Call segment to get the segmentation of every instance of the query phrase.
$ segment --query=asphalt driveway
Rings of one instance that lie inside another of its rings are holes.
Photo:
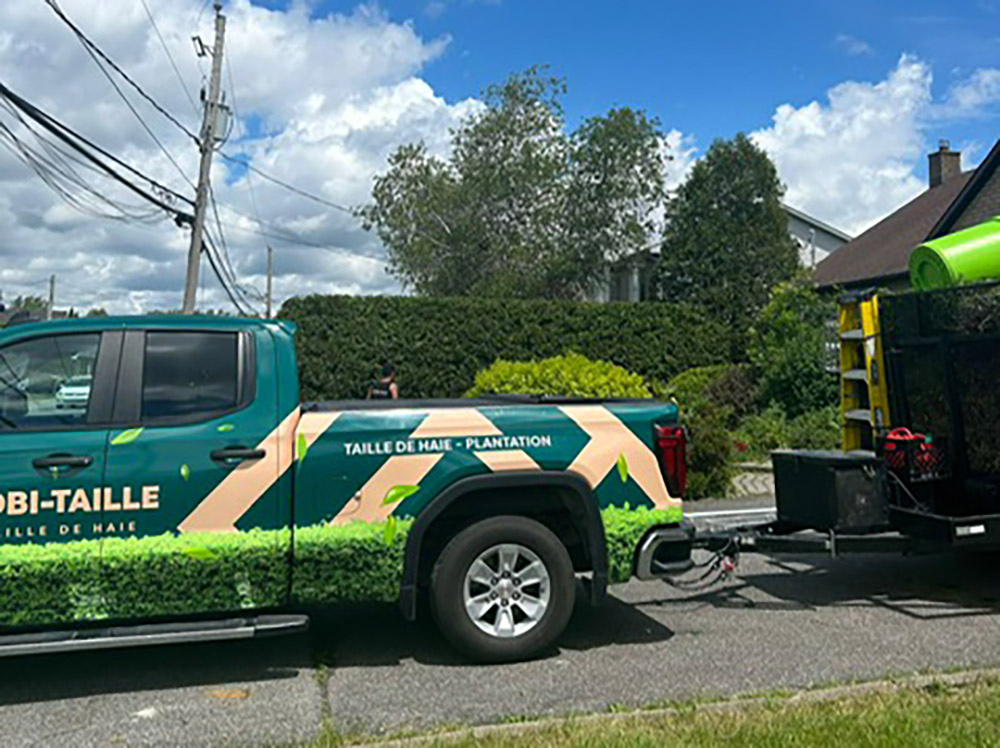
[[[0,718],[6,746],[68,742],[74,745],[143,744],[252,744],[302,741],[318,734],[324,723],[341,732],[384,732],[446,724],[494,721],[514,716],[556,714],[703,696],[719,696],[930,670],[1000,664],[1000,558],[860,556],[842,558],[745,556],[736,579],[706,591],[681,591],[660,583],[632,583],[615,589],[612,601],[601,609],[579,605],[560,649],[537,661],[503,666],[470,666],[454,656],[427,621],[408,625],[391,606],[346,608],[318,617],[309,635],[280,639],[0,660]]]

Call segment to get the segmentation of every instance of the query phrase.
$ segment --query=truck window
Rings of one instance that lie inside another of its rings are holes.
[[[100,339],[99,333],[42,336],[16,342],[0,348],[0,430],[71,427],[85,423],[90,402],[94,370]]]
[[[235,409],[240,405],[239,336],[234,332],[151,331],[146,333],[141,402],[141,418],[143,423],[200,420]]]

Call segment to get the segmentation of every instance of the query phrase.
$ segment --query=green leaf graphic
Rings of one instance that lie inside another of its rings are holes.
[[[234,430],[235,426],[229,422],[225,424],[221,424],[217,429],[218,432],[228,432]]]
[[[129,429],[122,432],[112,439],[111,444],[117,446],[131,443],[137,440],[145,430],[142,426],[137,428]]]
[[[196,560],[203,561],[210,561],[217,558],[217,554],[207,548],[201,547],[191,547],[183,550],[183,553]]]
[[[397,521],[395,516],[390,515],[387,519],[383,534],[384,540],[387,546],[391,546],[397,534]]]
[[[419,491],[419,486],[415,485],[396,485],[389,489],[380,505],[384,506],[397,503],[405,499]]]
[[[624,453],[621,452],[617,460],[617,467],[620,478],[623,483],[627,482],[629,475],[629,470],[627,461]]]
[[[180,475],[184,481],[188,481],[190,477],[190,467],[186,464],[182,464],[180,467]]]
[[[304,461],[306,457],[309,448],[307,440],[304,434],[300,433],[297,440],[297,456],[300,463]]]

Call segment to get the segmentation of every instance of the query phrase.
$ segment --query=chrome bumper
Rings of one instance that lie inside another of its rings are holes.
[[[683,524],[653,527],[644,537],[637,548],[634,573],[636,577],[642,580],[648,580],[672,576],[686,572],[692,568],[691,553],[695,531],[692,525]]]

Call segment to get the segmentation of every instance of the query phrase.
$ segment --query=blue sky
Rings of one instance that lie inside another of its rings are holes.
[[[570,123],[619,105],[638,106],[659,117],[664,127],[691,134],[702,148],[714,139],[767,126],[778,104],[801,105],[823,97],[828,88],[847,80],[876,81],[883,79],[904,53],[914,55],[933,69],[935,97],[942,96],[950,85],[977,69],[992,66],[1000,59],[1000,0],[862,2],[855,0],[756,3],[740,2],[669,3],[660,1],[516,0],[383,0],[379,4],[394,21],[410,20],[422,38],[451,37],[446,53],[429,64],[421,75],[438,93],[451,101],[477,95],[485,85],[534,64],[548,64],[570,84],[565,106]],[[949,137],[956,146],[972,144],[969,155],[979,159],[1000,133],[995,110],[959,121],[950,117],[923,129],[928,144]],[[317,3],[313,14],[350,13],[358,4],[340,1]],[[285,2],[268,2],[270,7],[284,7]]]
[[[232,265],[243,283],[262,287],[267,243],[274,244],[277,298],[310,293],[399,293],[399,282],[386,271],[386,248],[347,211],[329,207],[366,205],[375,179],[401,144],[422,141],[435,156],[448,157],[450,131],[481,106],[475,99],[485,87],[532,65],[545,64],[569,82],[564,104],[570,125],[619,105],[641,108],[660,120],[673,157],[665,177],[675,187],[714,139],[745,131],[770,155],[786,188],[785,202],[851,234],[859,234],[927,188],[926,154],[943,137],[961,150],[966,167],[976,165],[1000,134],[1000,0],[880,2],[816,0],[774,3],[554,0],[224,0],[227,19],[225,90],[239,110],[236,131],[226,149],[252,161],[261,170],[323,199],[312,201],[216,159],[213,180]],[[59,272],[63,304],[128,312],[177,307],[183,282],[188,235],[165,218],[155,224],[97,219],[68,205],[13,156],[0,149],[0,288],[5,296],[45,293],[48,274]],[[134,97],[158,141],[138,122],[71,34],[43,2],[0,2],[0,25],[11,43],[0,46],[0,78],[90,138],[185,194],[198,170],[198,153],[185,133]],[[165,108],[197,130],[200,114],[184,89],[197,93],[207,70],[190,43],[192,34],[212,39],[212,15],[205,0],[146,0],[162,35],[155,33],[141,4],[131,0],[60,0],[60,5]],[[201,302],[212,309],[228,305],[226,296],[209,275]],[[73,248],[56,256],[51,246]]]

